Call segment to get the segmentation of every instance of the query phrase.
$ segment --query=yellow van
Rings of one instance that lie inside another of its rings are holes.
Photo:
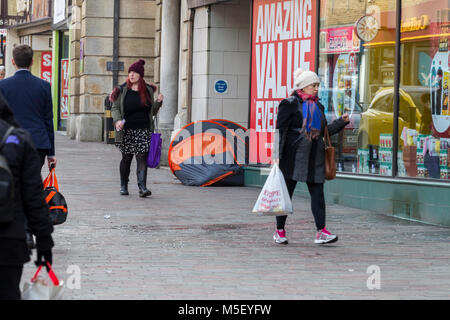
[[[367,110],[361,114],[360,124],[358,134],[358,144],[359,148],[366,148],[370,145],[379,145],[379,140],[380,134],[393,132],[393,118],[394,87],[381,88],[377,93],[376,93]],[[430,99],[429,88],[417,86],[401,86],[400,91],[399,126],[399,140],[404,127],[414,129],[423,134],[430,134],[431,112],[429,105]]]

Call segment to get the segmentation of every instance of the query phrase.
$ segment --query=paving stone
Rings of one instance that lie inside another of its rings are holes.
[[[71,275],[66,272],[69,266],[77,265],[81,272],[81,289],[66,289],[65,299],[124,299],[128,300],[145,299],[420,299],[448,299],[450,295],[450,229],[402,220],[368,211],[333,205],[327,207],[327,228],[339,235],[339,242],[322,247],[313,244],[315,229],[308,199],[295,197],[293,203],[296,212],[288,218],[287,227],[289,245],[283,246],[274,244],[272,238],[275,226],[274,218],[253,216],[249,213],[259,193],[259,188],[239,187],[189,187],[181,185],[167,168],[149,169],[148,185],[154,194],[148,199],[138,198],[134,161],[131,172],[128,198],[119,195],[119,164],[121,156],[115,146],[98,143],[81,143],[56,134],[56,145],[58,164],[56,171],[61,190],[68,203],[69,217],[65,224],[55,227],[54,267],[61,280],[67,280]],[[368,290],[368,266],[379,266],[381,289]],[[33,263],[25,265],[22,283],[31,278],[35,270]]]

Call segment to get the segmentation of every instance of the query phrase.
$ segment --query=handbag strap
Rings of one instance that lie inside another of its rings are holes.
[[[324,131],[324,137],[326,148],[328,148],[332,147],[330,136],[328,131],[328,127],[326,124]]]
[[[55,169],[56,168],[52,167],[47,177],[44,181],[44,188],[51,187],[55,187],[58,192],[59,192],[59,186],[57,178],[56,179]]]

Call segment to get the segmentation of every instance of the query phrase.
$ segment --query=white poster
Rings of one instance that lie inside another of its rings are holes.
[[[65,9],[66,5],[65,4],[66,0],[54,0],[54,9],[53,20],[53,24],[56,24],[64,20],[65,18]]]
[[[355,107],[357,81],[356,58],[355,53],[344,53],[339,55],[335,67],[333,75],[333,101],[334,111],[337,119],[345,113],[347,112],[351,118]]]
[[[435,132],[435,135],[442,137],[449,137],[450,129],[449,96],[450,73],[449,66],[449,52],[437,52],[432,60],[430,74],[431,74],[430,83],[430,95],[431,101],[430,101],[433,124],[433,128]]]

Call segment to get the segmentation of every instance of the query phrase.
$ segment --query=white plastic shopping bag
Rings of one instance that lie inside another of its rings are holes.
[[[63,292],[64,287],[64,283],[57,278],[49,263],[48,265],[50,269],[48,273],[51,280],[51,284],[42,277],[39,274],[42,268],[40,265],[30,283],[25,283],[22,293],[22,300],[61,300]]]
[[[293,212],[293,208],[292,204],[283,175],[278,165],[274,164],[268,177],[256,202],[252,212],[261,215],[285,215]]]

